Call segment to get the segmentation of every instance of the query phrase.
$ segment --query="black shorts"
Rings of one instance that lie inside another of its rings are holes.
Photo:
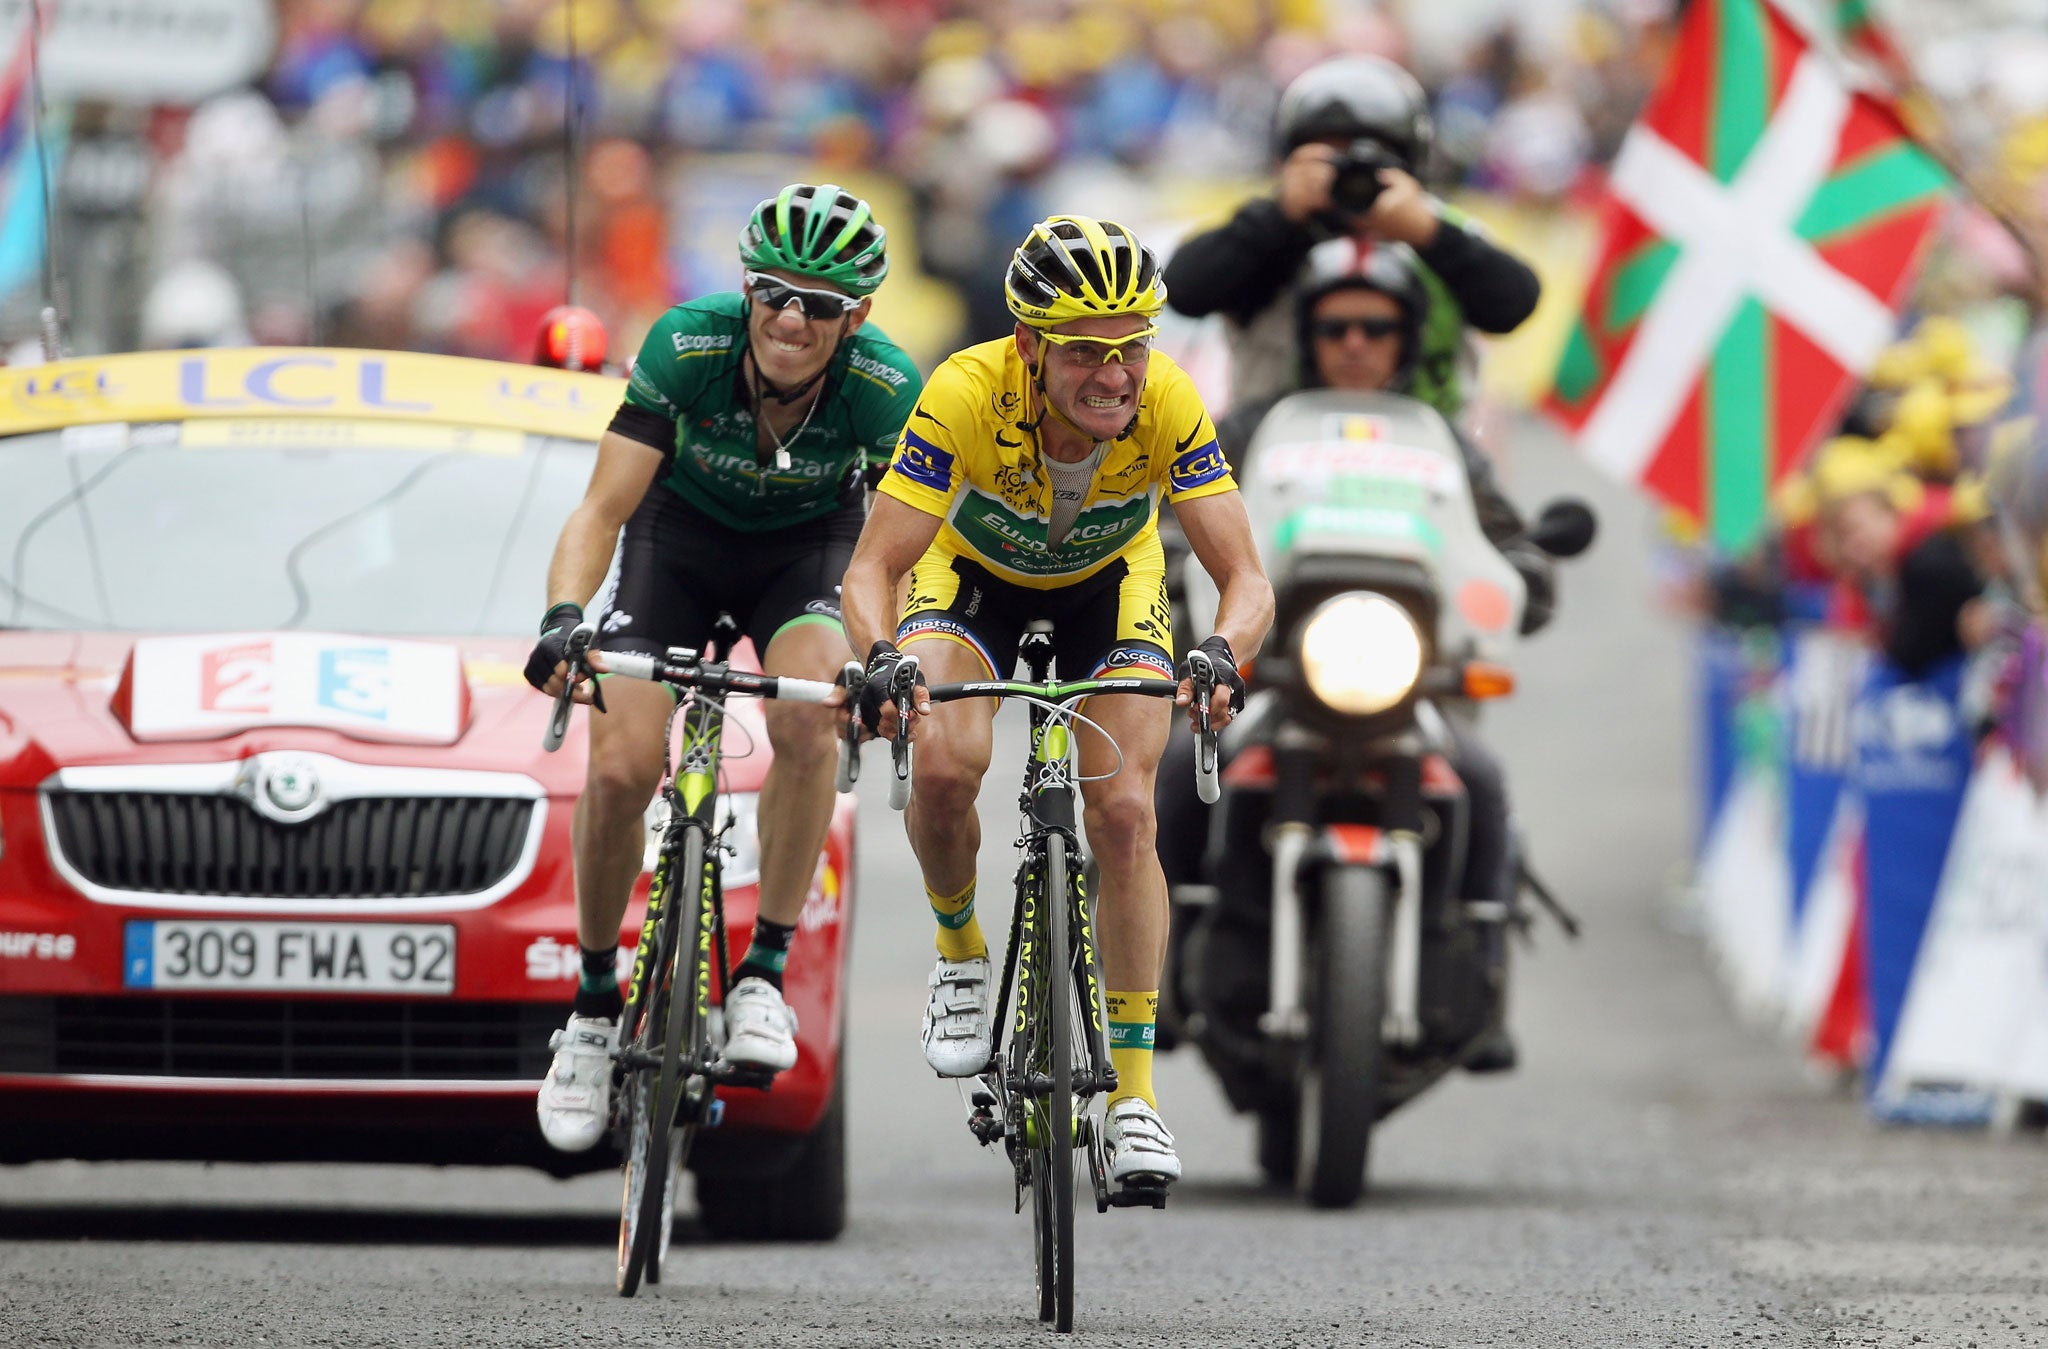
[[[822,622],[841,628],[840,587],[865,518],[861,509],[844,510],[782,530],[739,532],[708,518],[665,488],[656,486],[636,510],[623,531],[613,582],[601,598],[600,645],[606,649],[657,655],[674,646],[704,648],[719,613],[729,613],[763,660],[774,635],[800,622]]]
[[[1057,587],[1034,588],[1003,580],[972,560],[936,546],[917,562],[897,639],[900,646],[919,640],[950,640],[977,652],[992,678],[1007,678],[1015,671],[1017,650],[1026,625],[1039,619],[1052,621],[1057,676],[1070,680],[1108,676],[1114,673],[1172,677],[1174,666],[1166,645],[1172,636],[1160,549],[1156,539],[1115,559],[1083,580]]]

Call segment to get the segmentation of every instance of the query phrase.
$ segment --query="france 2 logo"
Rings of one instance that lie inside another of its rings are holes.
[[[201,656],[200,708],[209,712],[260,714],[271,711],[275,677],[275,661],[272,643],[263,641],[204,651]]]

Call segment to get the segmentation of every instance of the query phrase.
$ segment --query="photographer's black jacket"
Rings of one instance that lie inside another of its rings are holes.
[[[1330,235],[1288,220],[1272,197],[1248,201],[1226,224],[1184,240],[1176,248],[1164,271],[1171,307],[1193,318],[1221,311],[1246,324],[1290,287],[1313,245]],[[1442,217],[1435,240],[1415,253],[1445,284],[1459,304],[1467,324],[1485,333],[1502,334],[1515,330],[1533,311],[1540,296],[1540,281],[1524,262],[1452,219]]]
[[[1293,311],[1299,278],[1311,248],[1332,235],[1326,230],[1289,221],[1272,197],[1248,201],[1225,224],[1180,242],[1164,270],[1169,302],[1176,311],[1194,318],[1220,312],[1234,324],[1232,401],[1260,399],[1293,386],[1295,337]],[[1413,251],[1458,306],[1463,323],[1486,333],[1503,334],[1514,330],[1533,312],[1540,295],[1540,281],[1529,266],[1450,215],[1440,214],[1437,234],[1428,247]],[[1455,359],[1451,353],[1435,353],[1443,360]]]

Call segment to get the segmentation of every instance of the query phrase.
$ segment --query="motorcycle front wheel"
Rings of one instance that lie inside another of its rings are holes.
[[[1345,1208],[1357,1202],[1366,1188],[1371,1133],[1377,1120],[1382,1071],[1382,1040],[1390,896],[1384,872],[1367,866],[1331,865],[1322,872],[1321,895],[1307,954],[1312,983],[1310,1044],[1299,1086],[1296,1184],[1300,1192],[1316,1208]]]

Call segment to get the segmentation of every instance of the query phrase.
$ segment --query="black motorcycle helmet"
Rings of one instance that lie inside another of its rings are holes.
[[[1428,310],[1428,292],[1405,246],[1385,243],[1370,244],[1347,237],[1326,241],[1311,250],[1305,275],[1297,293],[1296,322],[1301,388],[1324,387],[1315,365],[1310,327],[1315,306],[1327,295],[1343,289],[1368,289],[1387,295],[1399,305],[1402,319],[1401,355],[1390,391],[1405,392],[1421,353],[1424,321]]]
[[[1347,56],[1326,60],[1306,70],[1289,84],[1279,99],[1275,129],[1276,158],[1284,158],[1302,144],[1329,138],[1375,140],[1392,152],[1406,171],[1419,177],[1434,134],[1426,95],[1414,77],[1393,62],[1375,56]]]

